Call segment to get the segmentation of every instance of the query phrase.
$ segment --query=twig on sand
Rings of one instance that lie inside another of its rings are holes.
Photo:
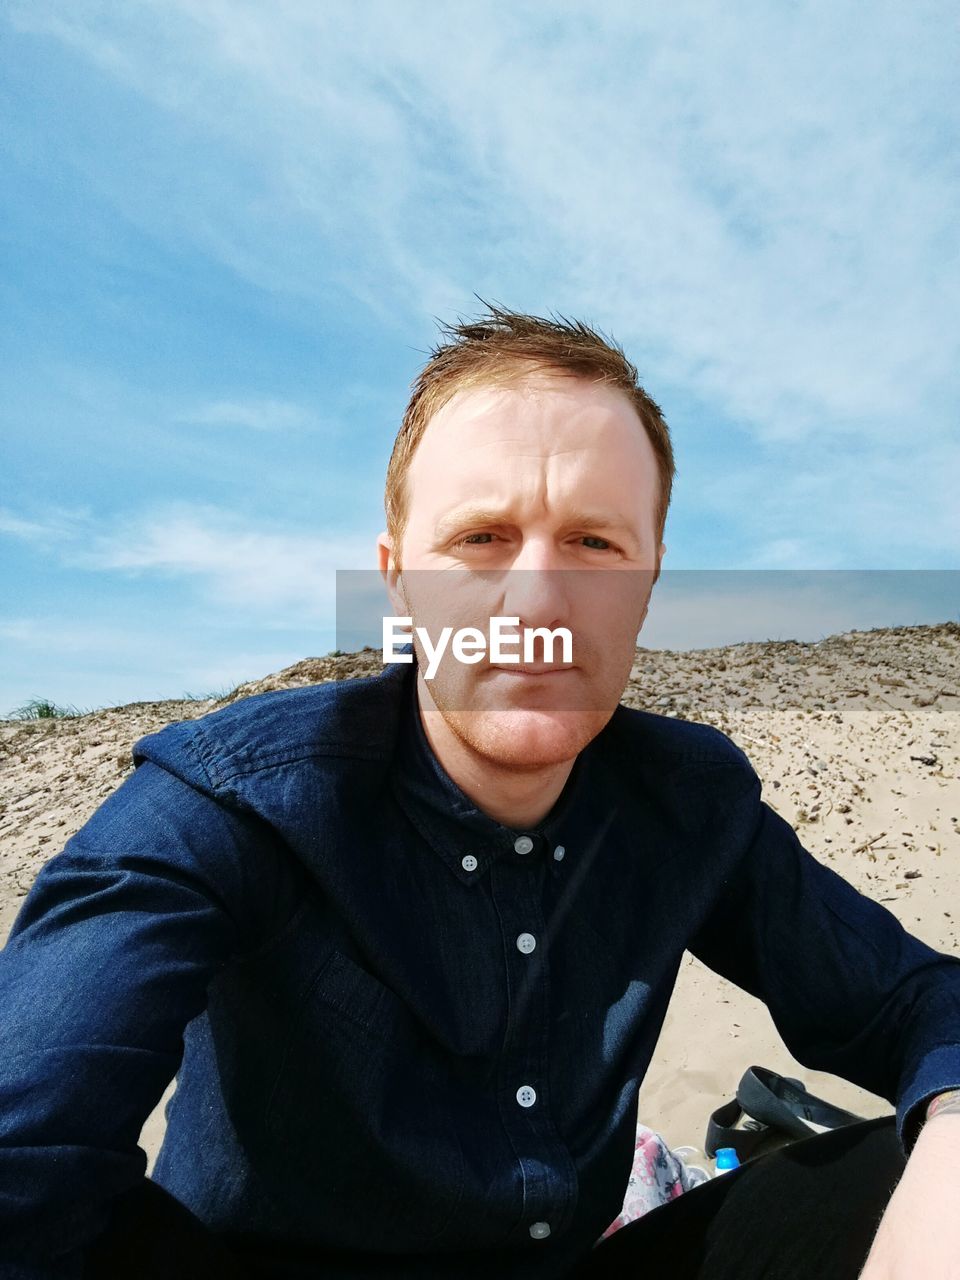
[[[864,851],[888,834],[884,831],[856,847],[853,851],[854,854]]]

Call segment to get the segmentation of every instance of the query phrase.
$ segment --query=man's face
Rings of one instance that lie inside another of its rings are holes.
[[[380,560],[396,615],[412,615],[414,627],[424,626],[435,645],[442,627],[476,626],[488,637],[491,617],[518,617],[517,636],[534,627],[568,628],[573,639],[571,663],[562,663],[559,645],[549,663],[538,646],[533,671],[491,662],[489,652],[475,665],[462,664],[448,651],[432,681],[420,681],[420,698],[435,705],[454,734],[481,756],[502,765],[533,769],[571,759],[600,731],[617,706],[630,671],[655,572],[665,548],[657,543],[655,521],[660,482],[655,455],[633,405],[621,390],[541,370],[512,385],[482,387],[458,392],[429,422],[407,472],[407,522],[397,576],[387,535],[380,538]],[[422,647],[415,641],[421,673],[426,665]]]

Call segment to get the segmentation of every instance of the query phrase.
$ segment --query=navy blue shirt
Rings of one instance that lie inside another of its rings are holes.
[[[621,707],[577,759],[555,808],[534,830],[509,830],[480,811],[441,769],[422,731],[412,666],[389,666],[382,676],[260,695],[139,740],[135,771],[37,876],[0,958],[0,1277],[80,1277],[82,1251],[107,1225],[111,1199],[143,1178],[147,1158],[137,1143],[144,1120],[177,1074],[154,1178],[237,1248],[290,1254],[287,1276],[546,1279],[568,1275],[619,1212],[633,1158],[638,1098],[685,950],[766,1003],[789,1051],[807,1067],[841,1076],[891,1101],[905,1152],[910,1152],[927,1098],[960,1082],[960,960],[929,948],[803,848],[792,828],[761,800],[761,784],[743,752],[716,728]]]

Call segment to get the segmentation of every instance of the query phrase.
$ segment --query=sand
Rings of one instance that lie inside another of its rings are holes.
[[[796,828],[805,847],[865,894],[885,904],[909,931],[941,952],[960,955],[960,624],[846,632],[812,644],[779,640],[680,653],[640,648],[623,702],[662,714],[716,725],[744,749],[762,779],[766,801]],[[203,715],[223,703],[181,701],[135,704],[69,719],[0,723],[0,941],[5,939],[21,902],[38,871],[128,773],[131,743],[169,722]],[[814,1092],[867,1118],[891,1113],[892,1104],[834,1076],[808,1070],[789,1055],[762,1004],[686,955],[655,1056],[640,1092],[639,1118],[673,1144],[701,1145],[709,1112],[731,1097],[744,1070],[754,1063],[800,1078]],[[231,697],[373,671],[375,654],[309,660],[234,692]],[[152,1164],[163,1134],[162,1108],[174,1084],[144,1126],[141,1142]]]

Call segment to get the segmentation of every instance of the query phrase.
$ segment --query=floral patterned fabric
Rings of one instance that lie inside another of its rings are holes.
[[[673,1199],[705,1179],[701,1170],[687,1167],[681,1157],[671,1150],[659,1134],[643,1125],[638,1123],[634,1159],[621,1212],[602,1234],[597,1243],[654,1208]]]

